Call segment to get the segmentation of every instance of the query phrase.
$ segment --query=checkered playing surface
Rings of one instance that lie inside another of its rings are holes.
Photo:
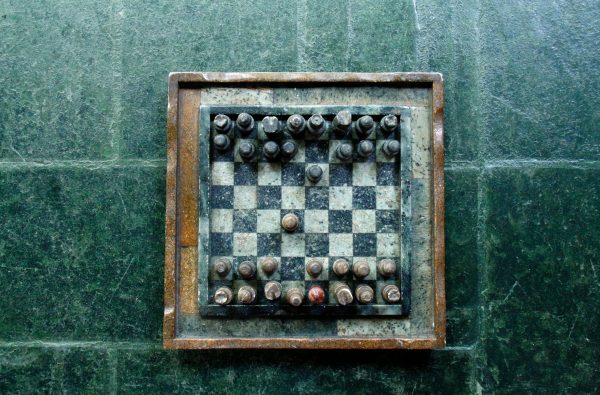
[[[233,278],[238,264],[245,260],[252,260],[259,267],[258,278],[263,280],[259,262],[265,257],[276,257],[280,263],[280,270],[270,279],[291,280],[329,280],[332,275],[331,263],[342,256],[350,261],[365,260],[371,265],[370,275],[364,280],[378,280],[376,262],[383,258],[392,258],[399,263],[401,251],[400,222],[400,173],[399,157],[388,158],[379,151],[383,141],[378,137],[375,151],[368,160],[356,158],[346,163],[340,162],[335,155],[336,146],[344,142],[356,144],[358,140],[332,140],[326,133],[317,140],[297,140],[300,150],[290,162],[268,162],[260,153],[253,162],[245,162],[236,154],[238,145],[244,139],[236,139],[227,152],[211,151],[210,191],[210,248],[211,262],[221,257],[228,257],[233,264]],[[321,260],[326,268],[318,278],[309,278],[304,269],[304,262],[314,258]],[[281,227],[281,218],[291,211],[300,218],[300,227],[293,233],[287,233]],[[307,180],[305,170],[314,163],[323,169],[322,179],[314,184]]]

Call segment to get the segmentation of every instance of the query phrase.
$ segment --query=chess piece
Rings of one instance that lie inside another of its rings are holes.
[[[397,129],[398,125],[398,120],[396,116],[391,114],[383,117],[380,122],[380,127],[383,133],[387,135],[393,132]]]
[[[278,268],[278,263],[276,259],[272,257],[267,257],[262,260],[261,264],[261,268],[263,272],[267,275],[272,275]]]
[[[216,149],[220,151],[224,151],[228,149],[230,145],[230,141],[229,137],[225,134],[217,134],[213,139],[213,143]]]
[[[220,287],[215,291],[214,298],[215,303],[219,304],[220,305],[225,305],[229,304],[232,300],[233,298],[233,294],[230,288],[226,287]]]
[[[306,122],[303,116],[299,114],[294,114],[289,117],[286,124],[288,129],[292,135],[300,135],[304,130],[306,126]]]
[[[373,289],[369,286],[364,284],[362,284],[357,287],[355,291],[356,297],[359,303],[366,304],[370,303],[373,301],[374,297],[374,293]]]
[[[226,115],[222,114],[217,114],[219,115],[216,115],[213,121],[213,125],[216,132],[219,133],[224,134],[228,133],[232,126],[232,122],[230,118]]]
[[[323,265],[320,261],[316,260],[312,260],[307,263],[306,270],[308,274],[312,277],[318,277],[321,273],[323,269]]]
[[[315,183],[319,182],[323,174],[323,171],[320,166],[316,165],[311,165],[306,171],[306,176],[309,181],[313,183]]]
[[[295,288],[290,288],[286,293],[286,302],[291,305],[296,307],[301,305],[304,297],[304,291],[299,288],[293,287]]]
[[[281,154],[284,159],[289,160],[293,158],[296,154],[298,150],[298,144],[293,140],[286,140],[281,146]]]
[[[310,303],[314,305],[318,304],[322,304],[325,300],[325,293],[322,287],[315,285],[310,288],[308,292],[308,298]]]
[[[364,278],[368,276],[370,272],[369,263],[363,260],[359,260],[359,261],[354,262],[352,269],[354,274],[357,278]]]
[[[238,150],[238,152],[241,158],[246,161],[251,161],[254,157],[256,150],[255,145],[250,142],[246,141],[242,141],[239,145]]]
[[[333,288],[333,292],[336,300],[340,305],[344,306],[349,304],[353,302],[353,296],[351,291],[348,285],[341,283],[337,283]]]
[[[282,291],[282,287],[280,283],[276,281],[270,281],[265,284],[264,289],[264,293],[267,300],[273,301],[279,298],[280,298]]]
[[[254,263],[250,261],[244,261],[239,264],[238,268],[238,272],[240,276],[244,279],[250,279],[254,277],[256,273],[256,267]]]
[[[396,266],[395,262],[391,259],[385,259],[381,260],[378,265],[378,270],[380,274],[381,275],[385,277],[389,277],[394,275],[396,271]]]
[[[249,304],[253,303],[256,297],[256,292],[254,288],[250,286],[242,286],[238,291],[238,301],[243,304]]]
[[[350,267],[348,261],[345,259],[337,259],[334,263],[332,268],[334,272],[337,276],[343,276],[347,274],[349,270]]]
[[[265,116],[262,121],[263,130],[267,138],[271,140],[279,140],[283,135],[278,118],[274,116]]]
[[[277,143],[273,141],[268,141],[264,144],[263,149],[264,156],[268,159],[273,160],[277,158],[279,154],[280,150],[280,149]]]
[[[362,157],[363,158],[367,158],[371,155],[374,150],[374,146],[371,140],[363,140],[358,143],[357,151],[358,155]]]
[[[322,116],[318,114],[314,114],[309,118],[308,122],[308,126],[307,130],[310,135],[317,138],[322,135],[325,130],[326,126],[325,120]]]
[[[292,213],[287,213],[289,214],[284,215],[281,222],[281,226],[288,232],[293,232],[298,228],[299,224],[299,219],[297,215]]]
[[[236,124],[239,130],[241,131],[243,135],[247,135],[251,132],[254,127],[254,120],[252,116],[250,114],[246,113],[240,113],[237,118],[236,120]]]
[[[354,126],[355,131],[358,137],[362,139],[366,139],[373,131],[375,127],[374,119],[370,116],[366,115],[357,120]]]
[[[384,300],[389,303],[395,303],[399,302],[401,298],[401,294],[399,288],[395,285],[391,284],[387,284],[382,290],[381,293]]]
[[[348,111],[340,111],[334,118],[332,122],[333,130],[337,138],[340,139],[347,135],[351,125],[352,121],[352,114]]]
[[[231,269],[231,263],[229,259],[225,258],[219,258],[214,264],[214,270],[220,277],[224,277],[228,275]]]
[[[382,148],[383,153],[387,156],[394,156],[400,153],[401,147],[400,142],[397,140],[393,139],[391,140],[387,140],[383,143]]]
[[[348,143],[344,143],[339,145],[336,149],[335,154],[336,152],[336,157],[341,161],[347,161],[352,159],[352,151],[353,153],[352,145]]]

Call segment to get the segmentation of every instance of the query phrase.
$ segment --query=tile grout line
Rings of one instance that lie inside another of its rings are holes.
[[[123,54],[123,28],[124,8],[122,0],[114,0],[111,7],[112,17],[112,48],[110,53],[113,78],[113,93],[111,102],[111,120],[109,126],[111,137],[111,146],[113,150],[112,159],[119,159],[121,156],[121,151],[123,139],[122,128],[122,109],[123,83],[123,70],[122,66]]]

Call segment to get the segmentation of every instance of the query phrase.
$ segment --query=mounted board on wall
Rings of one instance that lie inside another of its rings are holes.
[[[443,87],[440,73],[171,73],[169,81],[164,340],[165,348],[195,349],[210,348],[439,348],[445,345],[443,129]]]

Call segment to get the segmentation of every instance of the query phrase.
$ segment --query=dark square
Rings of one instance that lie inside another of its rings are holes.
[[[329,229],[330,233],[352,233],[352,210],[329,210]]]
[[[287,163],[282,165],[282,185],[289,186],[301,186],[305,185],[305,163]]]
[[[400,186],[400,167],[398,163],[377,163],[377,185],[394,186]]]
[[[280,270],[281,280],[304,280],[305,276],[304,274],[305,266],[305,259],[302,257],[281,257],[281,266]]]
[[[307,163],[328,163],[329,157],[329,140],[316,140],[312,141],[308,140],[305,143],[305,159]]]
[[[382,233],[398,233],[400,230],[400,210],[376,210],[376,231]]]
[[[257,236],[257,252],[259,256],[281,256],[281,233],[258,233]]]
[[[365,257],[376,256],[376,233],[365,233],[363,234],[353,234],[353,252],[354,256]]]
[[[335,164],[333,163],[329,165],[329,182],[331,186],[352,186],[352,164]]]
[[[218,208],[229,209],[233,208],[233,204],[234,186],[211,186],[210,191],[210,208]]]
[[[307,257],[324,257],[328,256],[329,248],[329,239],[327,233],[311,233],[305,235],[305,249]]]
[[[306,209],[329,209],[329,192],[328,187],[309,186],[305,188],[305,203]]]
[[[294,209],[290,210],[281,210],[281,220],[287,214],[291,213],[295,214],[298,218],[299,219],[299,223],[298,228],[293,232],[296,233],[300,233],[304,232],[304,210],[297,209]]]
[[[210,143],[211,151],[211,160],[215,162],[234,162],[234,158],[233,141],[230,146],[227,150],[223,151],[216,150],[212,143],[212,137]]]
[[[257,205],[259,209],[281,209],[281,186],[257,186]]]
[[[376,209],[376,187],[368,186],[354,186],[352,189],[353,193],[352,204],[353,209]]]
[[[233,233],[210,233],[210,248],[212,256],[228,256],[232,255],[233,251]]]
[[[257,185],[257,163],[244,163],[236,162],[234,165],[234,185]]]
[[[233,217],[233,231],[239,233],[243,233],[256,232],[257,222],[257,211],[253,209],[247,210],[234,210]]]

